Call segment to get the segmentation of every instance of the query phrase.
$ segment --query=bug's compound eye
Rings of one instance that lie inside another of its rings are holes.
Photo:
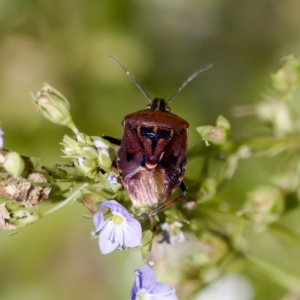
[[[171,111],[171,108],[168,106],[166,106],[165,109],[168,113],[169,112]]]
[[[146,109],[151,109],[152,104],[148,104],[146,107]]]

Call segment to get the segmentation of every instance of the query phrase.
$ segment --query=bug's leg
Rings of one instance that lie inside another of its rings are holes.
[[[107,140],[113,144],[119,146],[121,145],[121,140],[110,136],[103,135],[102,138]]]
[[[58,168],[65,169],[70,168],[74,168],[75,166],[73,162],[69,164],[55,164],[54,166]]]
[[[156,227],[156,223],[157,223],[153,216],[152,217],[152,212],[149,213],[150,226],[150,230],[153,232],[155,231]]]
[[[151,212],[150,213],[150,222],[151,220],[151,216],[153,220],[153,218],[155,215],[171,206],[172,205],[176,202],[187,196],[187,192],[188,190],[186,186],[185,186],[183,182],[181,182],[180,186],[179,186],[183,193],[183,194],[171,201],[165,204]]]

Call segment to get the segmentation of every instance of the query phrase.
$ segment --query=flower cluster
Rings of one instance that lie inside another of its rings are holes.
[[[93,218],[96,230],[92,232],[93,237],[99,235],[99,243],[100,249],[103,254],[108,254],[117,248],[120,250],[136,247],[140,245],[142,236],[142,229],[140,223],[130,215],[126,209],[115,200],[110,200],[103,203],[100,208],[100,211],[95,214]],[[156,277],[152,269],[148,265],[144,265],[141,269],[135,271],[136,278],[131,293],[131,300],[139,300],[156,299],[173,300],[177,299],[174,288],[171,288],[161,283],[157,283]],[[107,208],[109,211],[105,212]]]
[[[65,135],[61,144],[64,146],[63,153],[65,154],[64,158],[68,158],[72,160],[76,168],[82,173],[87,176],[91,178],[97,177],[100,169],[109,172],[111,168],[112,163],[116,155],[115,147],[108,141],[100,137],[90,137],[82,133],[78,133],[75,139]]]
[[[179,203],[169,210],[154,216],[149,207],[137,208],[132,206],[126,188],[122,188],[121,180],[117,165],[117,146],[110,143],[118,140],[85,135],[79,132],[72,119],[69,103],[65,97],[49,85],[45,85],[33,98],[36,108],[45,117],[55,123],[66,126],[73,131],[74,137],[64,136],[62,144],[64,157],[70,160],[66,165],[56,165],[50,168],[43,165],[40,159],[25,156],[2,148],[4,131],[0,128],[0,225],[3,229],[16,231],[39,220],[73,200],[83,203],[93,216],[95,229],[92,233],[93,238],[98,238],[101,254],[107,254],[117,249],[121,250],[138,247],[144,260],[153,254],[158,261],[161,251],[153,252],[163,248],[169,260],[185,256],[186,267],[179,266],[185,274],[184,279],[188,284],[180,290],[192,294],[202,290],[203,286],[241,265],[251,265],[263,274],[289,290],[297,290],[300,285],[300,280],[292,275],[285,280],[287,273],[274,266],[251,256],[251,238],[255,230],[283,233],[290,233],[291,240],[299,244],[300,238],[297,232],[283,226],[286,213],[300,207],[300,142],[299,138],[300,126],[300,114],[292,95],[295,89],[300,86],[300,63],[295,56],[289,55],[282,60],[279,70],[272,75],[273,91],[262,101],[252,106],[251,110],[260,120],[264,129],[263,133],[270,133],[266,138],[247,138],[238,140],[230,137],[231,125],[227,119],[222,116],[218,117],[215,124],[196,128],[204,142],[188,152],[189,160],[197,159],[197,163],[191,165],[193,169],[199,168],[196,178],[190,178],[188,199],[185,204]],[[225,198],[226,193],[216,198],[218,192],[228,180],[232,179],[242,159],[254,158],[258,155],[269,158],[275,157],[279,153],[286,157],[282,166],[277,167],[281,162],[279,157],[274,165],[278,171],[244,195],[246,200]],[[135,279],[130,296],[131,300],[161,299],[166,300],[177,300],[175,289],[158,282],[152,268],[144,264],[141,269],[135,271]],[[55,207],[43,213],[42,206],[46,199],[58,203]],[[131,153],[124,156],[120,155],[119,159],[127,159],[132,176],[137,175],[130,169]],[[143,180],[162,180],[152,172],[153,177],[145,176]],[[171,152],[169,163],[177,160],[175,153]],[[168,186],[168,181],[161,181],[159,189]],[[179,175],[169,174],[175,180]],[[229,264],[235,259],[239,263]],[[164,167],[168,172],[168,163]],[[176,276],[172,271],[167,273]],[[163,238],[155,237],[160,234]],[[161,155],[170,155],[166,152]]]

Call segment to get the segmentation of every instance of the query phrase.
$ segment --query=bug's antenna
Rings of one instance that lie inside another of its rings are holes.
[[[170,103],[184,87],[197,76],[201,73],[209,69],[214,65],[212,64],[210,64],[205,67],[205,68],[198,70],[195,72],[185,81],[183,83],[179,88],[170,98],[167,102],[168,103]]]
[[[148,100],[151,104],[152,103],[152,99],[150,97],[140,85],[136,80],[134,76],[125,68],[126,67],[114,57],[109,55],[110,58],[119,65],[120,65],[125,72],[135,84],[138,88]]]

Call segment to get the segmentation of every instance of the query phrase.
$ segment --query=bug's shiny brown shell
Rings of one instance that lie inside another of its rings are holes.
[[[117,164],[119,169],[122,181],[134,205],[138,207],[149,206],[151,207],[163,202],[175,191],[182,181],[186,167],[187,133],[189,125],[186,121],[178,116],[160,108],[161,106],[157,105],[158,109],[148,109],[127,115],[123,120],[124,132],[118,154]],[[154,99],[154,101],[162,101],[165,103],[163,99]]]

